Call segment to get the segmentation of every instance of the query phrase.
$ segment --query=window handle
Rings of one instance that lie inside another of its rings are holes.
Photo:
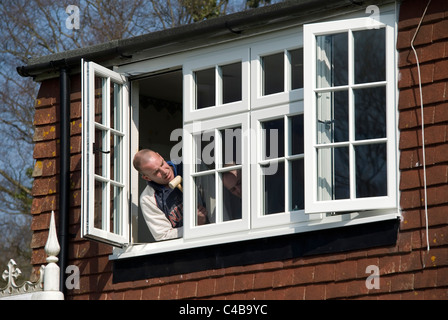
[[[111,152],[109,151],[105,151],[101,150],[98,148],[94,146],[93,148],[93,152],[96,153],[100,152],[98,153],[108,154]]]

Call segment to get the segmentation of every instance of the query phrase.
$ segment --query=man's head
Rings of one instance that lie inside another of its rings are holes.
[[[242,197],[241,176],[241,170],[232,170],[227,172],[223,173],[222,177],[223,183],[226,189],[227,189],[234,195],[240,198]]]
[[[163,158],[160,154],[151,150],[147,149],[141,149],[134,157],[133,164],[135,169],[141,174],[143,179],[148,181],[152,181],[162,185],[168,184],[174,177],[174,173],[172,168]]]

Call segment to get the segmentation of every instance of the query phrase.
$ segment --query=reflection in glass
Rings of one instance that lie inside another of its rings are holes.
[[[111,196],[110,217],[110,231],[117,234],[122,234],[122,230],[120,221],[118,217],[120,217],[120,209],[122,206],[122,187],[112,186],[111,189]]]
[[[219,67],[221,68],[222,83],[222,87],[223,85],[222,92],[222,103],[224,104],[242,100],[242,71],[241,62],[239,62]]]
[[[291,161],[291,187],[292,185],[291,192],[291,199],[290,210],[304,210],[304,160],[299,158],[299,160]]]
[[[356,197],[361,198],[366,197],[387,196],[387,162],[386,143],[374,144],[357,146],[355,147],[356,161]]]
[[[299,48],[299,49],[289,51],[290,60],[291,64],[291,90],[303,88],[303,48]]]
[[[262,169],[263,181],[263,197],[264,201],[263,212],[264,215],[283,212],[285,211],[285,178],[284,174],[285,170],[285,164],[281,162],[277,164],[277,169],[274,174],[273,171],[263,167]]]
[[[348,33],[338,33],[340,34],[325,35],[316,37],[317,49],[316,53],[317,55],[317,64],[316,68],[317,74],[317,81],[316,86],[319,88],[348,85]]]
[[[263,149],[262,160],[271,159],[284,156],[284,118],[274,120],[266,121],[262,123],[263,135]]]
[[[105,153],[101,152],[103,151],[103,135],[105,135],[105,131],[100,130],[96,128],[95,129],[95,141],[93,145],[94,160],[95,174],[98,175],[103,175],[103,170],[105,170],[105,168],[103,168],[103,158],[105,157]]]
[[[215,142],[214,131],[207,131],[194,135],[193,137],[195,148],[195,158],[196,170],[197,172],[214,169],[215,167]]]
[[[200,213],[195,215],[195,226],[211,223],[216,223],[216,203],[215,180],[215,173],[197,177],[194,178],[196,199],[196,205],[197,211],[203,212],[206,216],[205,220],[199,217]]]
[[[122,92],[122,86],[116,83],[112,82],[111,81],[110,96],[110,117],[111,115],[110,122],[110,126],[116,130],[120,131],[123,130],[122,125],[122,116],[123,112],[122,107],[122,96],[121,98]]]
[[[103,209],[104,211],[103,204],[103,188],[105,188],[105,183],[101,182],[102,181],[95,180],[94,201],[94,227],[100,229],[104,228],[103,227]]]
[[[303,119],[303,115],[299,115],[290,117],[289,116],[291,135],[291,152],[290,154],[294,155],[299,154],[303,154],[304,152],[304,138]]]
[[[267,95],[285,91],[284,90],[284,52],[276,54],[263,57],[262,56],[263,79],[263,95]]]
[[[349,147],[339,147],[337,148],[326,148],[318,149],[318,165],[319,169],[318,176],[318,200],[325,200],[350,199],[350,182],[349,159]]]
[[[343,91],[327,92],[317,93],[318,100],[317,103],[317,142],[320,144],[338,142],[348,141],[349,137],[348,120],[348,91],[344,90]]]
[[[354,42],[354,69],[355,83],[363,83],[387,80],[385,78],[386,59],[385,44],[386,43],[385,36],[385,28],[373,29],[353,32]]]
[[[95,122],[105,125],[105,120],[106,120],[103,114],[103,113],[106,109],[105,110],[106,106],[105,104],[106,102],[104,98],[104,89],[103,87],[106,81],[106,79],[95,75],[94,85],[95,87]]]
[[[355,118],[355,136],[356,140],[360,140],[380,138],[386,137],[386,89],[384,86],[378,87],[354,90]]]
[[[216,105],[215,104],[215,86],[216,88],[215,79],[215,68],[210,68],[212,69],[208,69],[195,72],[196,88],[196,108],[200,109]]]
[[[222,158],[221,160],[223,165],[238,165],[242,164],[242,130],[240,126],[235,128],[229,128],[221,130],[220,133],[222,141],[222,153],[221,151]]]
[[[241,219],[242,215],[242,182],[241,178],[242,176],[241,169],[227,171],[221,174],[221,178],[223,185],[223,221],[228,221],[232,220]]]

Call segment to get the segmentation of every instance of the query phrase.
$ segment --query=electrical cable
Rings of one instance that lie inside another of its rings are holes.
[[[422,83],[421,79],[420,66],[419,62],[418,55],[414,47],[414,41],[417,35],[430,3],[432,2],[429,0],[418,25],[415,33],[411,41],[411,47],[414,53],[416,59],[418,75],[419,83],[420,100],[421,116],[422,141],[422,153],[423,167],[424,189],[424,194],[425,216],[426,232],[427,252],[431,251],[430,250],[429,235],[428,217],[427,198],[426,166],[425,145],[425,136],[424,132],[425,128],[424,123],[424,110],[422,90]],[[425,267],[424,263],[422,267]]]

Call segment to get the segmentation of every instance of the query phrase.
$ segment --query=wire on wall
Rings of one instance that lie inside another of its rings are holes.
[[[425,16],[431,0],[429,0],[418,25],[415,33],[411,41],[411,47],[414,53],[416,59],[418,75],[419,85],[420,100],[421,114],[421,119],[422,141],[422,153],[423,167],[424,189],[424,197],[425,215],[426,233],[427,253],[430,249],[429,238],[428,214],[427,201],[427,192],[426,171],[426,167],[425,144],[425,136],[424,132],[425,128],[424,123],[424,110],[422,90],[422,83],[421,79],[420,66],[419,62],[418,55],[414,47],[414,41],[418,33],[423,20]]]

